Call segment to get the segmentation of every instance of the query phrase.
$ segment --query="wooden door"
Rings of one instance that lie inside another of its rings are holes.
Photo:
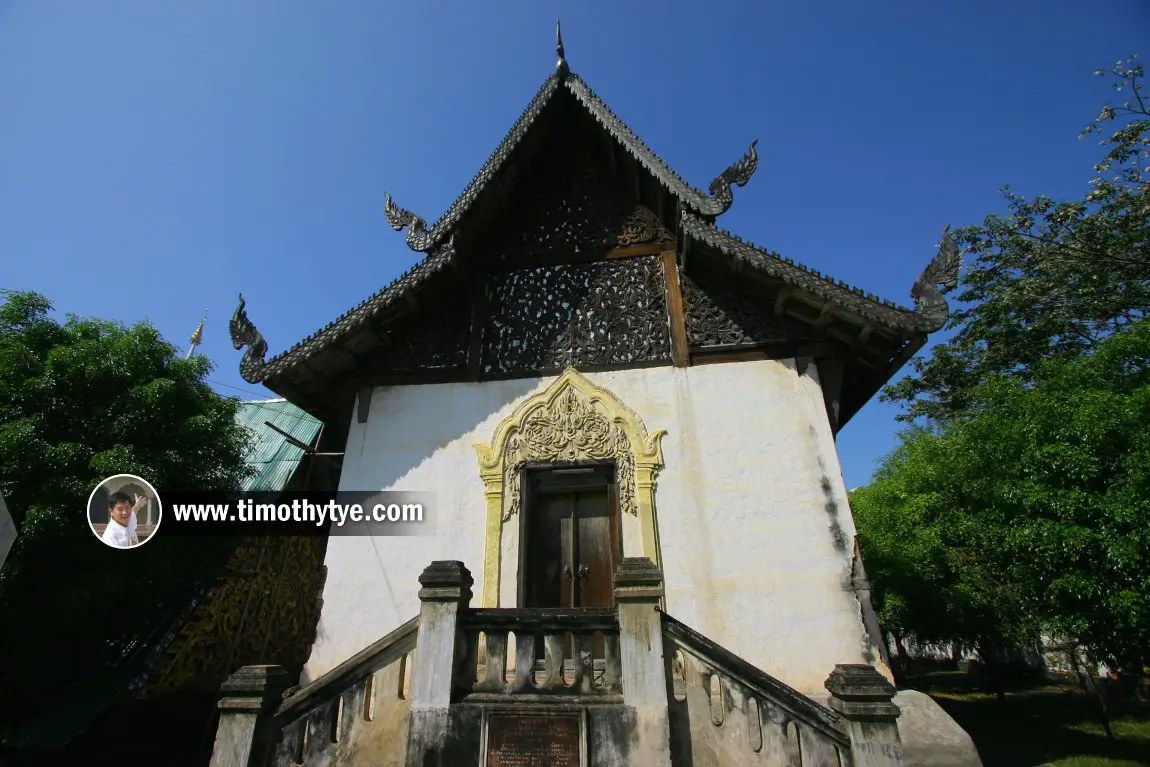
[[[613,576],[621,557],[618,511],[612,467],[583,467],[582,468],[529,471],[524,509],[525,516],[521,546],[521,604],[525,607],[611,607],[613,603]]]
[[[573,559],[571,555],[573,547],[571,498],[564,493],[537,494],[526,507],[528,513],[524,575],[522,604],[526,607],[574,607],[573,582],[570,577]]]
[[[584,608],[613,606],[613,576],[618,563],[614,548],[613,528],[616,521],[607,487],[574,492],[571,503],[573,524],[575,531],[572,560],[576,563],[573,580],[573,606]]]

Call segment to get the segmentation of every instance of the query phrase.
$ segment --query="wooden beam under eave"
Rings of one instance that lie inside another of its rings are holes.
[[[358,390],[357,395],[356,417],[357,423],[364,424],[368,421],[371,402],[374,390],[374,387],[363,387]]]
[[[309,404],[313,402],[316,398],[314,391],[308,387],[290,379],[285,376],[281,376],[271,380],[263,381],[264,386],[282,397],[292,404],[307,410]]]
[[[874,323],[867,322],[856,337],[851,343],[848,354],[852,356],[856,354],[861,347],[868,341],[875,328]]]
[[[691,366],[715,364],[737,363],[753,361],[832,357],[842,351],[835,344],[824,342],[798,342],[784,341],[764,344],[749,345],[749,348],[730,347],[714,348],[696,348],[691,351]]]
[[[819,380],[823,393],[826,410],[831,429],[832,435],[837,436],[841,406],[841,395],[845,366],[845,362],[839,358],[824,358],[815,360],[819,376]]]
[[[643,169],[641,164],[637,159],[633,158],[629,164],[631,171],[631,179],[635,196],[637,200],[642,200],[642,185]]]
[[[738,276],[742,270],[743,260],[737,256],[732,256],[731,259],[730,271],[732,276]]]
[[[692,238],[684,231],[682,234],[682,250],[681,261],[683,272],[685,273],[688,267],[690,252],[691,254]],[[676,209],[679,207],[676,203]]]
[[[826,328],[831,318],[834,307],[832,303],[828,301],[821,308],[815,323],[815,327],[822,329]]]
[[[782,316],[784,312],[787,303],[793,294],[793,290],[788,287],[782,287],[779,292],[774,303],[774,314],[777,316]]]
[[[676,250],[664,250],[662,254],[664,279],[668,313],[670,321],[672,364],[677,367],[687,367],[690,363],[683,299],[679,280]]]
[[[862,384],[866,390],[860,395],[851,397],[849,402],[840,410],[840,429],[877,394],[912,357],[925,346],[928,339],[925,335],[911,337],[906,340],[902,349],[883,365],[878,365],[856,358],[851,360],[852,364],[862,362],[870,370],[869,374],[864,373]]]
[[[305,359],[291,367],[291,377],[307,388],[314,387],[320,383],[320,376],[318,372],[312,368],[309,360]]]
[[[617,156],[617,142],[611,134],[607,131],[600,132],[606,143],[607,158],[613,179],[618,177],[619,171]]]

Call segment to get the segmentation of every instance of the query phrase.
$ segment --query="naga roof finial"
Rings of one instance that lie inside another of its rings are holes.
[[[413,251],[420,252],[428,252],[433,244],[433,239],[425,220],[408,210],[397,205],[389,194],[385,194],[385,203],[384,208],[385,216],[392,227],[397,232],[407,228],[406,242]]]
[[[915,304],[915,310],[924,318],[927,332],[935,332],[944,326],[949,317],[949,306],[942,294],[957,287],[962,263],[962,255],[950,233],[950,228],[948,224],[943,231],[938,253],[927,266],[912,286],[911,295]]]
[[[561,34],[560,20],[556,21],[556,51],[558,58],[556,65],[556,76],[562,79],[571,71],[565,58],[565,52]]]
[[[233,346],[237,350],[247,347],[240,364],[241,377],[249,383],[258,383],[262,381],[265,364],[264,358],[269,347],[263,336],[249,319],[246,312],[246,302],[240,293],[239,303],[229,324],[229,328]]]

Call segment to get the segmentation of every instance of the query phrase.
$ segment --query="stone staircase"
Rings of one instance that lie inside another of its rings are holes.
[[[824,706],[756,668],[659,610],[663,576],[648,559],[625,559],[616,576],[614,609],[471,609],[471,575],[460,562],[434,562],[420,577],[421,614],[304,688],[293,688],[285,670],[272,666],[245,666],[223,685],[212,767],[287,765],[395,765],[458,767],[466,765],[692,765],[696,767],[775,764],[790,767],[891,767],[904,764],[892,687],[872,666],[838,665],[828,679],[829,704]]]

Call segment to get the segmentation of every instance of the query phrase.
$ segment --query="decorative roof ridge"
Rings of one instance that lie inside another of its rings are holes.
[[[758,168],[757,139],[751,142],[746,153],[709,183],[709,195],[690,184],[677,173],[629,127],[581,77],[573,73],[563,82],[570,92],[612,136],[670,192],[702,216],[716,217],[727,211],[733,202],[732,186],[744,186]]]
[[[389,194],[385,194],[385,216],[395,231],[407,230],[406,240],[409,247],[418,252],[429,252],[448,238],[475,200],[498,173],[558,90],[562,84],[603,128],[670,192],[686,206],[703,216],[716,217],[727,211],[733,202],[732,186],[745,186],[758,167],[757,140],[751,142],[746,153],[711,182],[708,194],[687,183],[622,120],[606,104],[581,77],[570,71],[564,56],[561,36],[557,24],[557,52],[559,56],[555,72],[548,77],[495,150],[443,215],[429,227],[426,220],[394,202]]]
[[[924,306],[916,299],[917,310],[905,307],[826,275],[817,270],[755,244],[684,211],[681,216],[681,222],[686,233],[715,247],[736,259],[741,259],[777,276],[787,282],[855,312],[866,318],[895,329],[932,333],[941,327],[937,317],[924,310]],[[932,278],[925,273],[915,285]]]
[[[410,248],[418,252],[429,252],[444,241],[489,181],[496,175],[551,99],[563,78],[554,73],[548,77],[495,150],[443,215],[429,228],[424,219],[395,204],[390,195],[385,195],[385,215],[393,229],[400,231],[408,227],[406,239]]]
[[[632,155],[673,192],[678,191],[680,196],[702,200],[707,198],[702,191],[685,180],[675,171],[628,126],[594,90],[590,85],[577,74],[571,73],[564,82],[568,89],[603,127],[607,129]]]
[[[321,350],[323,344],[361,327],[382,310],[444,268],[455,258],[454,242],[448,241],[445,245],[421,259],[399,277],[327,325],[296,343],[288,349],[269,360],[263,361],[268,346],[262,335],[247,317],[244,301],[242,297],[230,324],[233,347],[238,350],[248,346],[240,365],[241,377],[250,384],[258,383],[290,366],[313,356]]]

